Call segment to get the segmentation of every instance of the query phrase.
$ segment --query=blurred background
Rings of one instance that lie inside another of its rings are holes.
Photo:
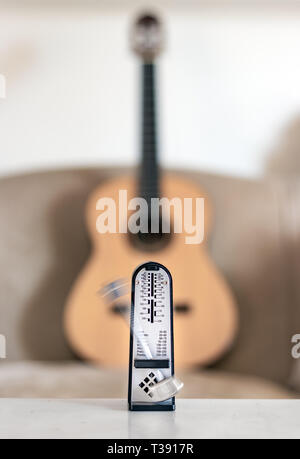
[[[5,79],[5,97],[0,97],[0,252],[0,334],[6,337],[7,358],[0,361],[0,397],[126,397],[127,372],[123,369],[111,370],[83,362],[69,345],[63,325],[64,308],[69,293],[90,254],[91,246],[84,219],[86,201],[91,191],[105,179],[136,165],[140,156],[139,143],[140,67],[129,46],[129,30],[137,14],[143,11],[154,11],[162,18],[166,33],[165,49],[158,61],[158,121],[161,164],[166,168],[175,169],[204,190],[212,205],[214,217],[208,247],[210,257],[224,278],[234,298],[239,318],[238,330],[231,347],[215,363],[178,374],[185,381],[184,397],[241,398],[283,398],[300,397],[300,360],[291,357],[292,336],[300,332],[300,158],[300,2],[296,0],[148,0],[0,0],[0,73]]]
[[[2,153],[0,175],[24,171],[80,165],[134,164],[137,156],[136,120],[138,103],[138,69],[136,59],[129,50],[128,31],[135,14],[145,6],[162,14],[167,32],[165,51],[160,60],[160,124],[162,163],[176,168],[194,166],[210,171],[255,178],[263,173],[266,157],[277,144],[282,131],[300,112],[300,67],[298,55],[300,44],[300,6],[298,1],[288,0],[239,1],[229,0],[212,1],[182,0],[171,1],[99,0],[35,0],[1,0],[0,5],[0,53],[1,71],[7,79],[6,100],[1,100],[1,124],[0,149]]]

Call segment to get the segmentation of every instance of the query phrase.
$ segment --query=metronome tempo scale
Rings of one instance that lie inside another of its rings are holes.
[[[162,323],[165,316],[164,311],[165,306],[164,302],[165,298],[164,293],[164,286],[168,284],[161,272],[154,273],[148,272],[144,272],[141,276],[141,281],[137,280],[136,284],[138,285],[141,284],[140,288],[141,290],[140,301],[141,309],[140,313],[141,320],[147,321],[152,323],[156,322],[158,323]]]

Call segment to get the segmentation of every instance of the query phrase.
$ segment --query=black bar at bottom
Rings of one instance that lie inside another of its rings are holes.
[[[170,363],[169,359],[161,360],[163,359],[152,359],[148,360],[144,359],[135,359],[134,364],[135,368],[149,368],[153,369],[158,368],[168,368],[170,367]]]

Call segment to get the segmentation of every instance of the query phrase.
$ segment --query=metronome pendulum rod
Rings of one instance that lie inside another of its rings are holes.
[[[148,360],[152,360],[156,358],[155,357],[151,351],[149,344],[145,341],[140,338],[143,332],[143,330],[141,326],[139,318],[135,318],[135,323],[133,326],[133,321],[131,316],[130,323],[130,327],[131,333],[133,333],[138,341],[144,353]],[[160,381],[165,378],[165,375],[164,377],[163,372],[158,369],[157,370],[157,379]]]
[[[174,375],[170,377],[165,376],[163,370],[157,369],[155,371],[157,380],[158,382],[152,386],[151,390],[152,394],[152,402],[161,402],[169,399],[176,395],[184,386],[183,382],[177,377]],[[149,345],[144,341],[139,338],[139,331],[135,330],[133,331],[131,325],[131,330],[132,330],[140,344],[144,352],[147,359],[152,360],[155,358],[151,352]],[[134,326],[138,323],[140,327],[140,331],[142,331],[142,327],[141,327],[138,319]]]

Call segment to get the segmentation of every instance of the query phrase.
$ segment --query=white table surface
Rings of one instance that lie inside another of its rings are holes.
[[[119,438],[171,438],[175,439],[208,438],[300,438],[300,400],[203,400],[181,399],[177,400],[177,412],[128,412],[126,400],[115,399],[81,400],[73,399],[67,400],[51,399],[0,399],[0,438],[106,438],[110,439]]]

